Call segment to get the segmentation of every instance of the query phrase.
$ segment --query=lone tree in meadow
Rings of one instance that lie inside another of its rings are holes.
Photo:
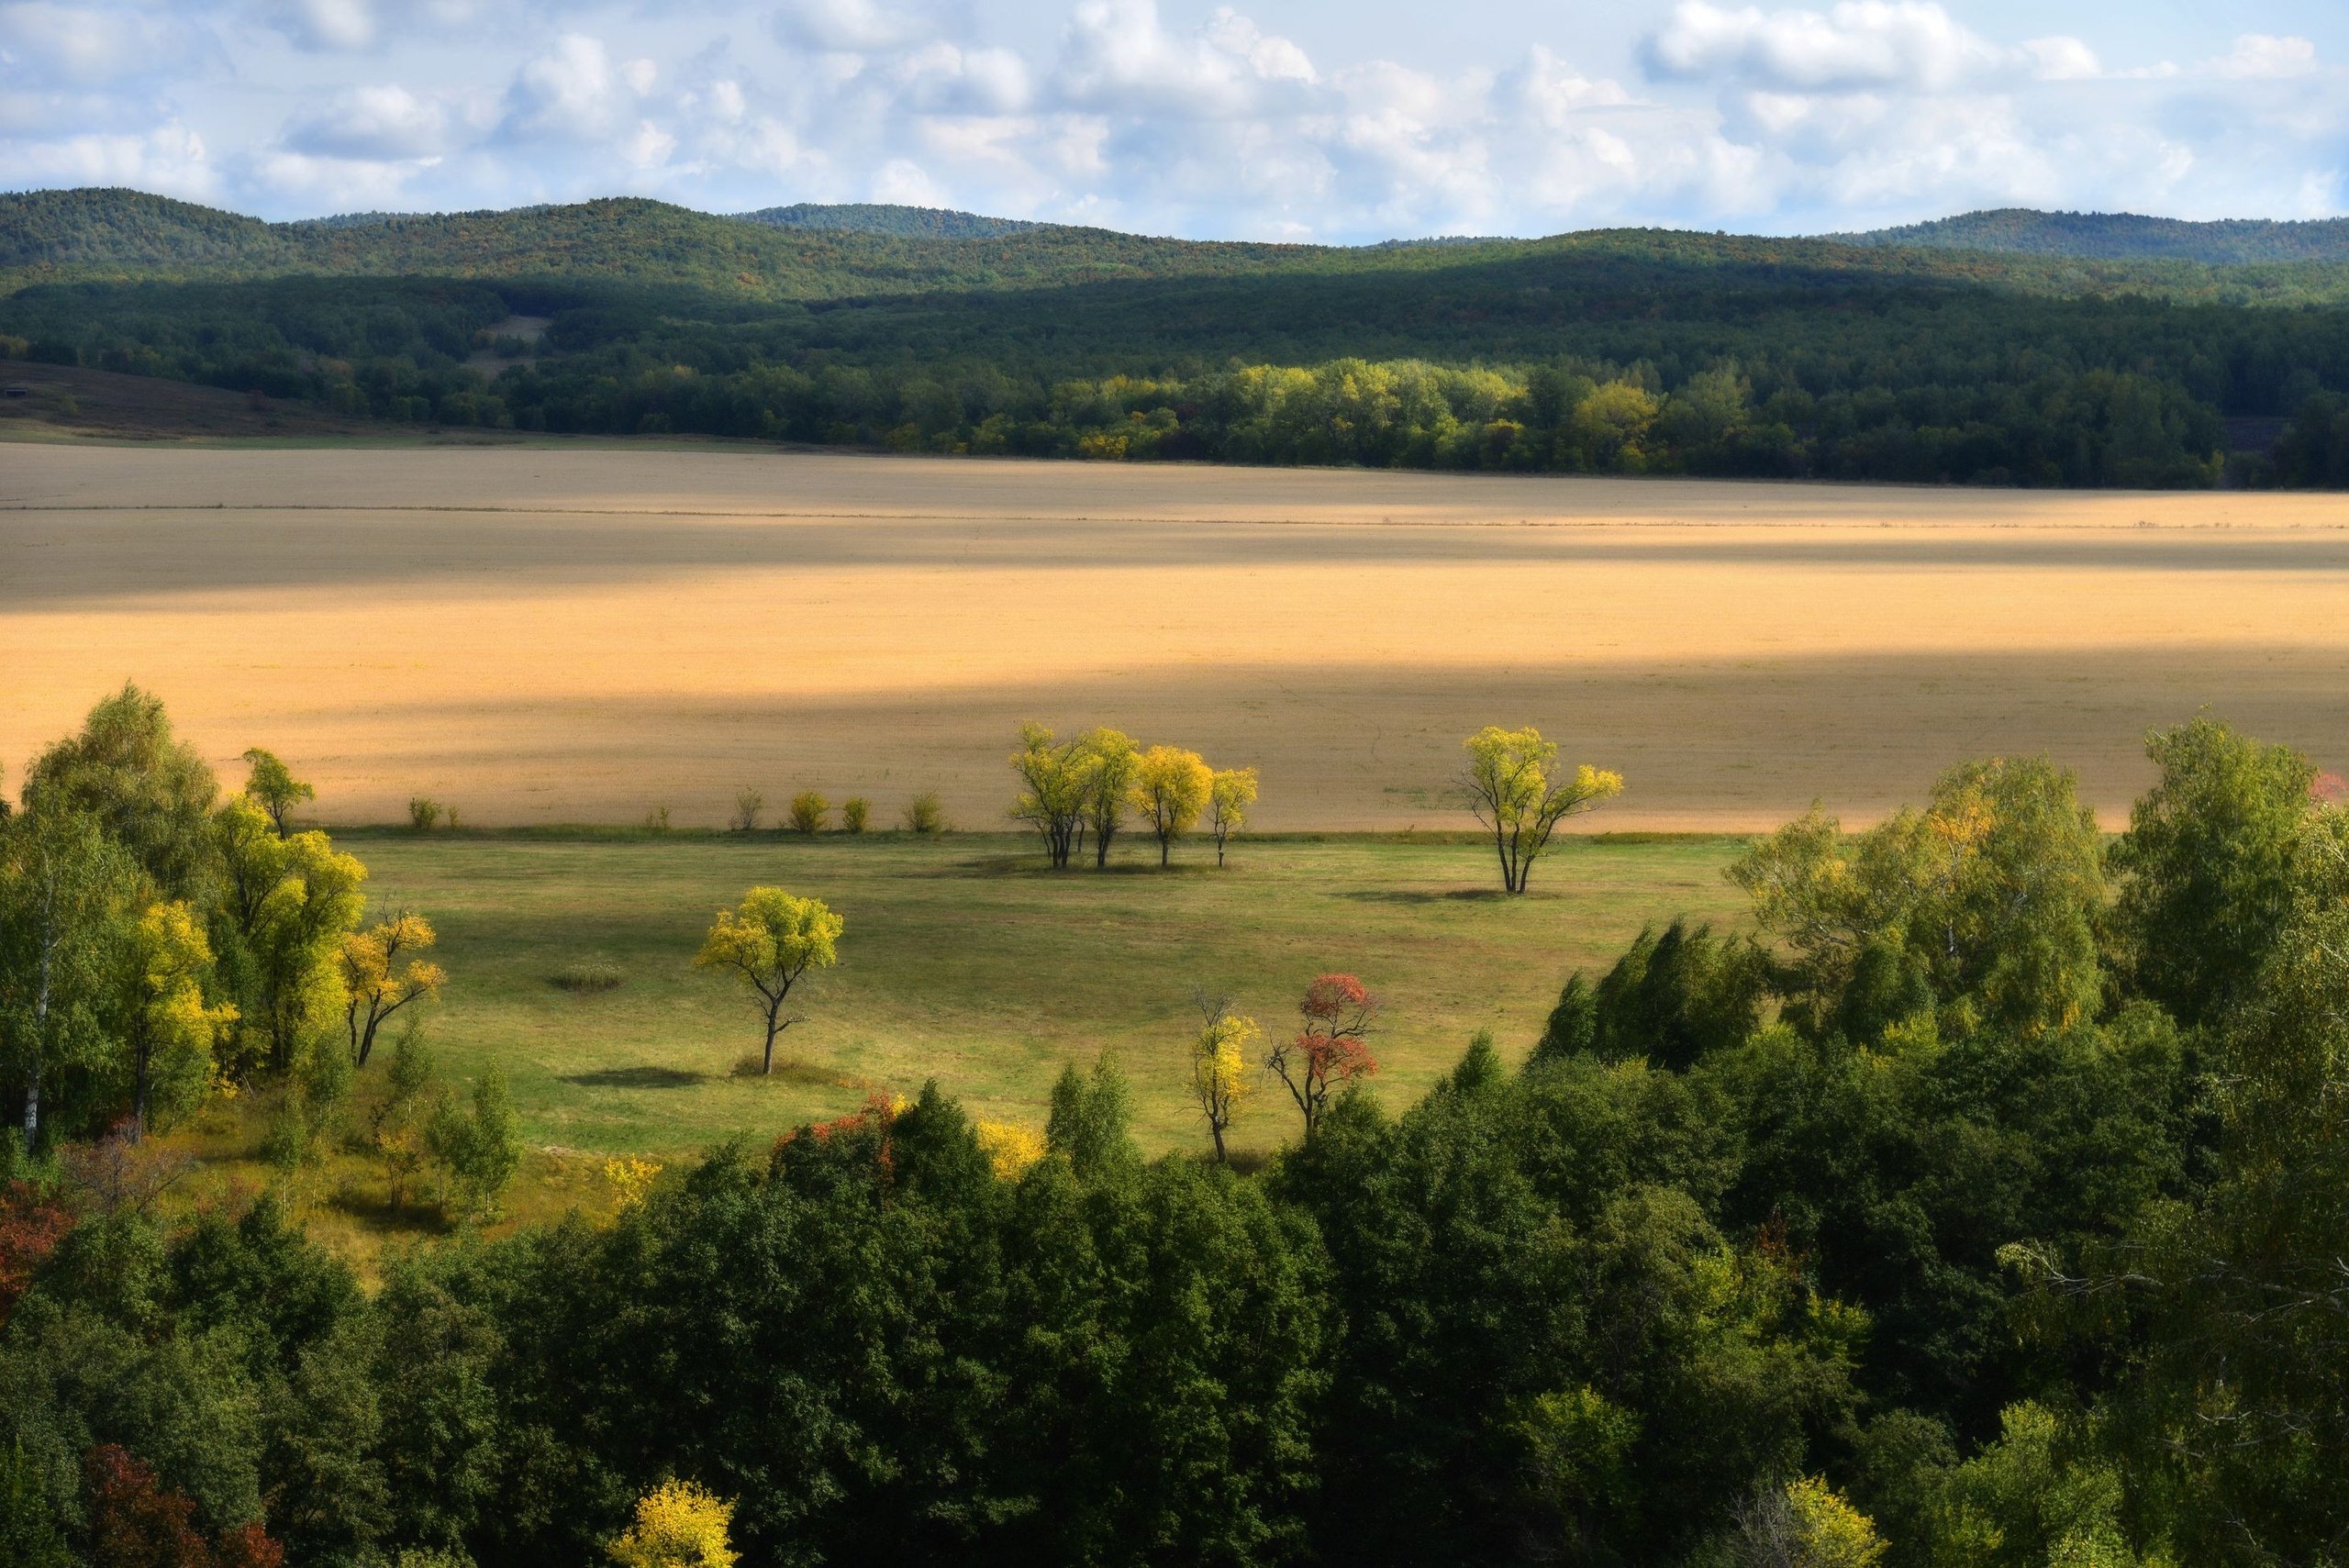
[[[250,770],[245,794],[268,814],[280,838],[288,836],[288,813],[294,806],[316,799],[312,784],[295,778],[280,759],[266,750],[255,747],[242,754]]]
[[[762,1073],[771,1075],[775,1040],[800,1018],[784,1012],[790,993],[810,968],[829,967],[837,962],[837,943],[844,924],[820,899],[796,897],[779,888],[763,886],[750,888],[735,909],[719,911],[695,961],[696,967],[732,973],[757,996],[764,1023]]]
[[[1022,788],[1008,815],[1036,828],[1044,840],[1050,864],[1055,870],[1067,868],[1084,817],[1090,777],[1089,758],[1083,740],[1057,743],[1052,729],[1033,722],[1022,725],[1020,748],[1009,760]]]
[[[1476,818],[1491,831],[1508,893],[1523,893],[1534,862],[1546,851],[1557,825],[1569,816],[1589,810],[1622,791],[1621,774],[1580,764],[1570,778],[1553,778],[1558,767],[1558,749],[1532,727],[1511,731],[1489,725],[1464,741],[1471,761],[1462,784]]]
[[[1133,787],[1133,801],[1160,845],[1162,870],[1168,864],[1172,842],[1195,827],[1208,805],[1214,773],[1197,752],[1166,745],[1152,745],[1140,755]]]
[[[1206,816],[1207,825],[1216,845],[1218,868],[1224,867],[1228,841],[1243,828],[1258,794],[1258,772],[1253,766],[1241,769],[1216,771],[1211,776]]]
[[[1195,998],[1203,1020],[1189,1047],[1193,1091],[1210,1132],[1219,1163],[1228,1162],[1226,1134],[1256,1088],[1255,1067],[1250,1053],[1262,1036],[1254,1019],[1237,1013],[1230,996],[1200,992]]]
[[[1312,1139],[1332,1092],[1353,1080],[1375,1073],[1378,1068],[1365,1043],[1382,1004],[1354,975],[1329,973],[1312,980],[1299,1006],[1303,1027],[1296,1038],[1275,1043],[1266,1058],[1266,1067],[1283,1082],[1301,1113],[1306,1140]]]

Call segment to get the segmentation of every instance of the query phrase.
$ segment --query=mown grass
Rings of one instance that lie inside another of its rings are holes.
[[[1513,1054],[1530,1047],[1566,973],[1609,961],[1643,923],[1682,914],[1735,921],[1742,902],[1719,873],[1739,846],[1731,840],[1572,840],[1542,864],[1529,896],[1503,898],[1486,854],[1474,841],[1350,838],[1245,842],[1222,873],[1197,846],[1161,873],[1152,846],[1124,847],[1110,871],[1047,872],[1028,841],[1008,836],[900,837],[443,837],[350,832],[340,840],[370,864],[372,911],[413,907],[435,922],[451,984],[429,1015],[429,1040],[451,1077],[502,1065],[535,1149],[674,1155],[739,1133],[762,1138],[934,1078],[975,1115],[1041,1127],[1051,1084],[1063,1064],[1113,1047],[1135,1087],[1140,1138],[1153,1151],[1199,1141],[1182,1058],[1195,986],[1228,990],[1269,1029],[1293,1029],[1294,998],[1316,972],[1354,971],[1389,1002],[1375,1048],[1383,1066],[1376,1087],[1397,1104],[1421,1094],[1485,1027]],[[749,998],[690,963],[713,911],[757,883],[823,897],[846,918],[840,967],[814,976],[769,1079],[744,1071],[760,1040]],[[1241,1148],[1269,1149],[1291,1133],[1294,1115],[1270,1084],[1239,1129]],[[581,987],[583,968],[618,984]]]

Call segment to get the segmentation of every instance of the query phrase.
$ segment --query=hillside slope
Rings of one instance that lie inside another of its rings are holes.
[[[2053,213],[2026,209],[1997,209],[1887,229],[1824,237],[1845,243],[1877,248],[1925,248],[2116,261],[2180,261],[2221,266],[2284,262],[2336,262],[2349,261],[2349,219],[2190,221],[2131,214]]]
[[[740,220],[776,228],[881,234],[912,238],[990,239],[1052,227],[1030,221],[995,217],[949,209],[876,204],[807,204],[802,203],[733,215]]]
[[[639,197],[454,215],[366,215],[362,221],[271,223],[141,193],[106,188],[0,195],[0,290],[57,281],[227,280],[293,275],[511,278],[684,286],[769,299],[819,299],[959,288],[1037,285],[1114,278],[1262,271],[1344,253],[1299,246],[1194,242],[1041,225],[985,236],[789,224],[714,216]]]
[[[361,214],[277,224],[128,190],[85,189],[0,195],[0,295],[41,284],[246,281],[291,277],[413,277],[685,291],[759,302],[843,300],[1148,280],[1442,273],[1457,268],[1542,257],[1569,267],[1596,257],[1608,265],[1781,270],[1796,276],[1993,288],[2067,297],[2134,294],[2232,305],[2309,303],[2349,298],[2349,271],[2321,258],[2326,225],[2268,225],[2310,254],[2254,264],[2216,264],[2179,253],[2131,250],[2115,238],[2103,256],[2059,249],[2066,231],[2043,214],[1982,215],[1909,231],[1819,239],[1726,236],[1660,229],[1587,230],[1540,239],[1453,239],[1345,247],[1173,239],[911,207],[800,206],[724,217],[638,197],[456,214]]]

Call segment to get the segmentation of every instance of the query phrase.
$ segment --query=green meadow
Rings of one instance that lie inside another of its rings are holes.
[[[1198,987],[1229,992],[1270,1031],[1293,1029],[1296,997],[1318,972],[1355,972],[1385,999],[1374,1087],[1397,1107],[1423,1093],[1483,1028],[1512,1056],[1529,1049],[1569,971],[1609,963],[1643,922],[1686,914],[1724,924],[1740,918],[1743,899],[1720,875],[1741,840],[1563,840],[1522,898],[1502,896],[1488,851],[1472,841],[1335,837],[1241,841],[1221,872],[1206,846],[1186,845],[1163,873],[1149,843],[1121,844],[1109,870],[1050,873],[1030,840],[1004,836],[481,837],[352,831],[337,838],[370,865],[370,917],[409,907],[434,922],[451,982],[425,1024],[442,1071],[462,1078],[495,1063],[507,1072],[531,1146],[587,1153],[685,1153],[737,1133],[763,1138],[933,1079],[981,1117],[1041,1128],[1051,1084],[1063,1065],[1114,1049],[1135,1087],[1139,1137],[1154,1151],[1205,1141],[1187,1093],[1183,1051]],[[747,995],[691,963],[711,916],[756,884],[823,898],[846,919],[839,967],[812,975],[771,1078],[756,1075],[757,1019]],[[1267,1150],[1294,1135],[1295,1113],[1269,1080],[1238,1129],[1241,1149]],[[621,983],[601,995],[573,994],[556,984],[565,967],[596,959],[616,965]]]

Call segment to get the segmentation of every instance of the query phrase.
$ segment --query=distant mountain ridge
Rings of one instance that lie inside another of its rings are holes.
[[[507,281],[536,292],[534,310],[580,287],[694,291],[753,306],[1174,279],[1330,277],[1373,271],[1432,274],[1524,261],[1537,267],[1527,286],[1544,291],[1606,271],[1632,290],[1593,307],[1620,313],[1642,287],[1640,269],[1703,260],[1741,269],[1767,268],[1796,290],[1865,280],[1871,286],[2002,287],[2054,296],[2134,294],[2241,306],[2349,298],[2349,222],[2200,224],[2125,216],[1993,212],[1863,235],[1769,238],[1667,229],[1586,230],[1534,239],[1439,237],[1353,246],[1185,240],[907,206],[800,204],[724,217],[637,196],[456,213],[362,212],[276,223],[132,190],[87,188],[0,194],[0,294],[41,284],[235,283],[298,276]]]
[[[730,215],[739,220],[779,228],[878,234],[907,238],[993,239],[1053,226],[947,209],[885,204],[813,204],[802,203]]]
[[[2220,265],[2349,261],[2349,218],[2306,220],[2235,219],[2201,222],[2132,214],[2056,212],[2010,208],[1980,211],[1929,222],[1873,231],[1820,235],[1820,239],[1866,247],[1959,250],[2114,261],[2170,260]]]

